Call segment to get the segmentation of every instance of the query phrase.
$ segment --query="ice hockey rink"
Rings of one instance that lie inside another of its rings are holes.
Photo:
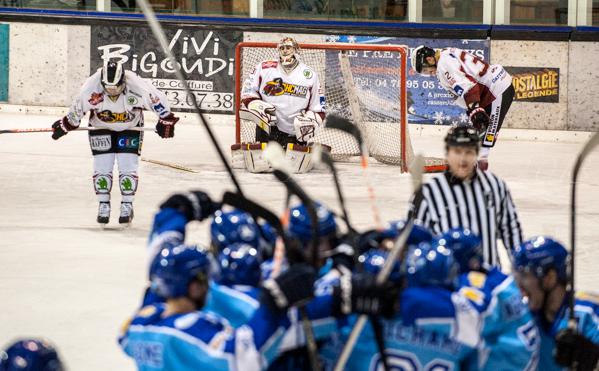
[[[113,213],[108,228],[102,231],[95,221],[97,205],[91,180],[92,162],[86,132],[73,132],[57,141],[52,140],[49,133],[0,135],[0,294],[2,310],[0,317],[0,343],[4,344],[17,336],[45,336],[55,343],[70,370],[134,370],[134,363],[122,353],[116,341],[120,325],[139,305],[147,279],[147,261],[145,247],[153,215],[161,201],[174,192],[201,188],[217,200],[225,190],[233,190],[233,186],[203,128],[191,119],[186,119],[176,126],[176,137],[165,141],[153,133],[145,132],[142,157],[186,166],[197,172],[192,173],[144,162],[140,165],[140,183],[135,203],[135,218],[130,228],[122,229],[117,224],[120,195],[117,186],[113,191]],[[505,180],[511,190],[526,238],[541,234],[554,236],[570,247],[569,231],[571,168],[589,133],[578,133],[506,130],[490,157],[490,169]],[[578,203],[577,272],[577,289],[597,291],[599,278],[599,258],[594,250],[599,237],[599,150],[588,158],[581,171]],[[370,179],[375,188],[382,220],[404,218],[412,187],[409,175],[399,173],[398,168],[371,162]],[[359,227],[365,228],[374,225],[364,180],[358,163],[340,163],[338,168],[351,219]],[[246,196],[263,203],[276,212],[282,212],[285,192],[271,174],[256,175],[238,171],[237,175]],[[296,178],[311,196],[339,211],[331,175],[322,169]],[[50,126],[60,115],[0,113],[0,129]],[[442,134],[421,134],[413,131],[414,148],[438,155],[443,153]],[[234,125],[230,123],[215,123],[213,128],[227,157],[234,137]],[[188,242],[208,243],[208,223],[189,226]],[[504,269],[508,269],[507,255],[503,254]]]

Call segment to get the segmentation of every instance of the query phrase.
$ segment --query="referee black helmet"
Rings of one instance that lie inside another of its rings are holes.
[[[480,139],[477,130],[471,126],[467,126],[462,126],[452,127],[448,132],[445,138],[446,148],[458,146],[470,147],[474,147],[478,150],[480,143]]]

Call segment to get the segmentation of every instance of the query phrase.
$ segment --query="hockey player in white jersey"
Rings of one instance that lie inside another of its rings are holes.
[[[321,93],[319,78],[315,70],[301,61],[299,56],[300,48],[294,38],[284,37],[278,45],[279,60],[266,60],[259,63],[244,83],[241,92],[241,106],[239,114],[241,119],[256,123],[256,142],[262,143],[271,141],[275,141],[285,148],[292,149],[286,144],[297,144],[305,146],[314,136],[322,125],[325,116],[324,109],[324,97]],[[245,161],[242,150],[238,145],[233,147],[232,160],[233,166],[239,168],[247,167],[251,172],[262,172],[268,170],[269,166],[261,155],[261,146],[257,145],[252,153],[253,161]],[[297,164],[302,162],[302,156],[298,154]]]
[[[113,182],[113,169],[115,161],[118,162],[119,174],[119,187],[122,194],[119,223],[128,225],[133,217],[133,209],[132,205],[138,184],[138,169],[143,137],[143,132],[130,129],[144,127],[143,110],[152,110],[160,117],[155,130],[163,138],[172,138],[174,134],[174,126],[179,119],[170,111],[170,107],[165,95],[134,73],[124,69],[122,62],[105,60],[103,67],[86,80],[66,116],[54,123],[52,138],[56,140],[78,127],[86,113],[90,112],[89,125],[98,129],[89,132],[89,141],[94,160],[93,184],[99,203],[97,222],[103,225],[109,223],[110,211],[110,194]]]
[[[513,100],[515,92],[512,83],[512,78],[501,65],[490,65],[472,54],[457,48],[447,48],[437,51],[423,45],[413,49],[411,56],[411,64],[415,71],[421,74],[431,76],[436,75],[442,87],[455,96],[456,104],[466,110],[473,125],[479,132],[482,142],[482,146],[479,158],[479,166],[485,171],[488,167],[488,158],[490,150],[495,144],[499,130]]]

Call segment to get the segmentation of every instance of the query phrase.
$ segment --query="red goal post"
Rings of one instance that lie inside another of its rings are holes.
[[[301,43],[300,59],[310,67],[314,69],[319,76],[326,74],[326,78],[320,77],[326,100],[327,114],[329,105],[343,106],[342,111],[348,111],[347,118],[359,126],[364,136],[370,140],[369,147],[371,156],[381,162],[400,166],[401,172],[406,172],[413,155],[412,145],[409,136],[407,114],[407,92],[406,81],[408,52],[406,46],[342,43]],[[241,103],[241,91],[244,80],[253,68],[263,60],[278,58],[277,43],[257,42],[241,42],[236,46],[235,79],[235,103],[236,143],[251,142],[251,130],[243,126],[238,113]],[[333,156],[336,160],[345,159],[358,154],[358,148],[351,138],[338,134],[332,134],[333,130],[322,130],[324,140],[314,140],[332,146]],[[376,75],[383,71],[387,80],[393,76],[398,80],[391,80],[393,86],[388,89],[367,87],[366,91],[354,85],[356,81],[369,84],[369,78],[364,76],[369,71]],[[442,159],[429,159],[424,167],[427,172],[445,170],[445,165]],[[361,58],[353,58],[351,66],[349,57],[370,55],[377,56],[377,60],[390,59],[388,64],[374,64],[366,58],[359,66],[353,65]],[[339,87],[331,87],[327,85],[334,75],[336,81],[344,81],[343,91],[333,96],[333,91],[339,92]],[[371,107],[391,112],[392,119],[387,115],[384,120],[380,120],[381,114],[375,115],[371,113]],[[338,51],[339,61],[326,56],[327,51]],[[377,93],[383,92],[386,96],[377,98]],[[346,63],[345,70],[338,65]],[[342,72],[350,70],[349,77]],[[362,100],[369,101],[369,105],[365,105]],[[344,94],[350,98],[338,97]],[[392,91],[393,94],[387,94],[386,90]],[[357,71],[358,76],[354,76],[353,71]],[[347,61],[343,63],[342,54]]]

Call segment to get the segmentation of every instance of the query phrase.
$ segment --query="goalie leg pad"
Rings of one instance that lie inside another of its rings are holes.
[[[312,170],[314,166],[314,162],[312,158],[314,146],[319,145],[321,148],[321,150],[330,152],[330,147],[326,146],[322,146],[319,144],[314,144],[309,146],[305,146],[289,143],[286,149],[286,158],[287,162],[291,165],[295,173],[301,174],[306,173]]]
[[[248,171],[252,173],[261,173],[273,171],[270,164],[264,156],[264,150],[266,147],[267,143],[255,143],[253,144],[247,144],[243,145],[243,154],[245,162],[245,166]]]
[[[235,144],[231,145],[231,167],[234,169],[246,169],[245,162],[243,151],[241,147],[243,145],[239,144]]]

